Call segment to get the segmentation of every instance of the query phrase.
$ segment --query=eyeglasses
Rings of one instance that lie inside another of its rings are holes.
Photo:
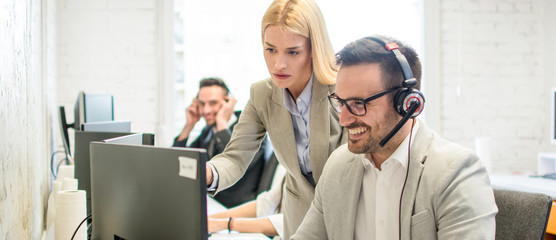
[[[328,98],[331,104],[337,112],[341,114],[343,106],[346,106],[349,111],[354,115],[359,116],[364,116],[367,112],[366,107],[367,103],[371,101],[379,98],[393,91],[400,89],[400,87],[396,87],[381,92],[369,97],[365,99],[352,98],[346,99],[342,99],[338,97],[335,93],[329,94]]]

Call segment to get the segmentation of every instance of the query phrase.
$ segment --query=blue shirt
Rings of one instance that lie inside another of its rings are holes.
[[[287,89],[283,89],[284,106],[291,114],[295,137],[298,160],[301,171],[303,174],[307,175],[312,173],[312,166],[309,153],[310,119],[310,105],[312,93],[313,79],[312,75],[309,81],[300,95],[294,103],[293,98]]]

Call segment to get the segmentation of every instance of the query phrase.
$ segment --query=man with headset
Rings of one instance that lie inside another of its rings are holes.
[[[424,108],[424,98],[419,89],[421,73],[420,62],[414,50],[381,36],[371,36],[349,44],[337,54],[337,61],[341,65],[337,77],[336,92],[329,96],[330,102],[340,114],[340,124],[348,129],[349,137],[348,143],[339,147],[328,159],[316,190],[313,202],[299,229],[292,239],[488,239],[495,239],[495,217],[497,209],[486,169],[473,151],[445,140],[432,131],[420,120],[415,118]]]

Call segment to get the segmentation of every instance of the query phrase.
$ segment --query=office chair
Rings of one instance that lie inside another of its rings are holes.
[[[269,158],[265,163],[260,177],[257,191],[257,195],[265,191],[269,190],[272,184],[272,183],[278,163],[277,159],[274,152],[273,152]]]
[[[527,240],[531,239],[540,240],[544,239],[549,216],[552,204],[552,198],[545,194],[514,191],[498,189],[494,189],[495,200],[499,210],[496,216],[496,231],[495,238],[503,240],[508,239],[520,239]]]

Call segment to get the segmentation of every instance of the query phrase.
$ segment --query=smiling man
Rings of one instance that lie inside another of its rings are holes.
[[[347,145],[343,145],[333,152],[325,166],[310,209],[293,239],[495,239],[495,217],[497,210],[486,169],[473,151],[447,141],[428,129],[424,122],[415,117],[424,109],[424,96],[419,90],[421,71],[420,61],[413,49],[381,36],[374,36],[361,39],[348,45],[337,54],[337,61],[341,65],[338,73],[336,91],[329,96],[330,102],[340,114],[339,123],[348,130],[349,138]]]
[[[237,122],[240,112],[234,112],[234,107],[237,100],[230,95],[228,87],[222,79],[218,78],[203,78],[199,84],[199,91],[192,103],[186,110],[186,115],[187,121],[180,134],[174,140],[173,147],[189,147],[206,149],[209,159],[222,152],[230,140],[233,128]],[[260,189],[258,189],[260,177],[265,163],[264,154],[264,148],[271,147],[264,142],[247,169],[246,173],[236,184],[214,196],[215,199],[228,208],[234,207],[249,201],[255,199]],[[201,118],[205,119],[206,125],[202,130],[199,136],[187,146],[187,144],[190,134],[195,125]]]

